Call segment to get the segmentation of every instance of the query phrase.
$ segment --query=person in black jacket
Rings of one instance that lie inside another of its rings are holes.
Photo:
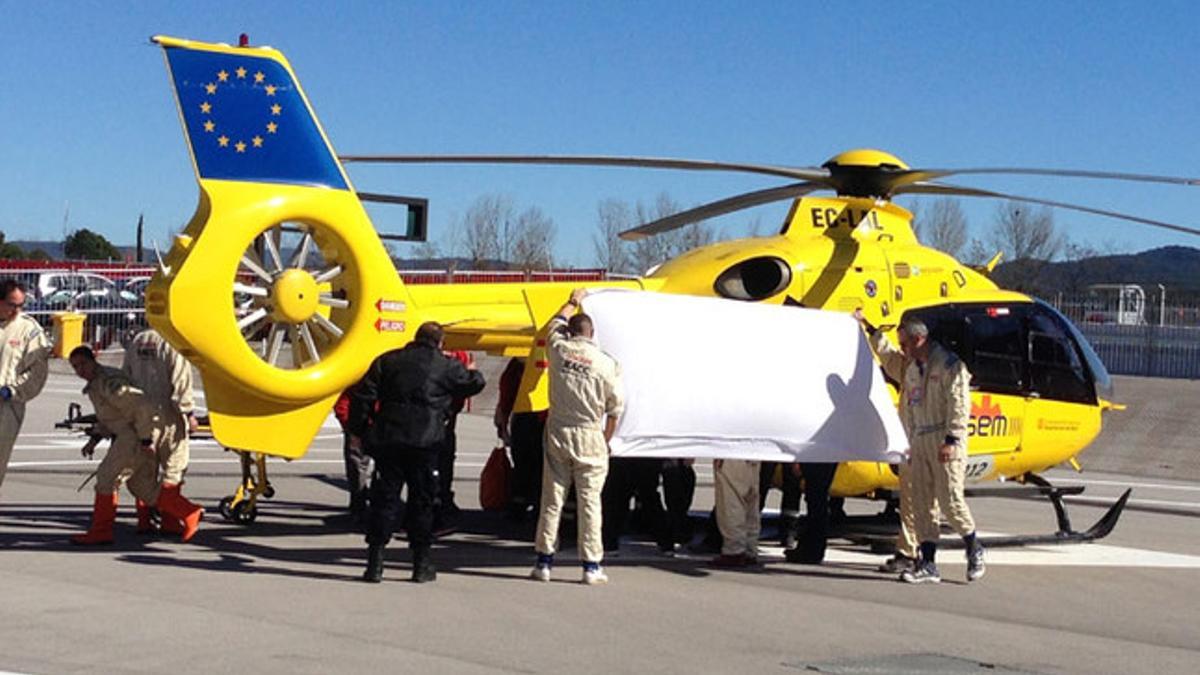
[[[436,580],[436,570],[430,558],[434,502],[438,488],[438,451],[444,440],[454,398],[470,398],[486,386],[482,374],[443,354],[443,329],[437,322],[426,322],[419,327],[411,343],[377,358],[352,394],[349,422],[352,443],[363,444],[376,463],[371,488],[368,534],[368,564],[362,579],[376,583],[382,580],[384,551],[403,508],[399,495],[401,488],[407,485],[410,516],[407,520],[408,536],[413,558],[412,580],[419,583]]]

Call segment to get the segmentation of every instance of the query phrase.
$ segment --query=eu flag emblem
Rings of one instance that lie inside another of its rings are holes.
[[[285,183],[347,189],[348,185],[335,156],[323,137],[299,89],[288,70],[278,62],[263,56],[231,54],[167,46],[166,53],[186,131],[200,178],[242,181]]]

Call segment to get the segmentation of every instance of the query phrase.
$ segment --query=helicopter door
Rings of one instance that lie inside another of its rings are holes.
[[[972,375],[971,414],[968,426],[968,452],[967,477],[968,481],[984,479],[1003,469],[1005,463],[1014,462],[1022,446],[1024,420],[1026,415],[1028,378],[1025,354],[1025,305],[1000,304],[959,306],[963,321],[966,362]]]
[[[932,338],[957,354],[966,364],[971,374],[971,414],[968,426],[968,449],[967,480],[973,482],[987,479],[1010,463],[1015,463],[1022,447],[1023,427],[1027,405],[1028,377],[1025,318],[1029,305],[1014,303],[941,305],[913,310],[907,313],[918,317],[929,327]]]

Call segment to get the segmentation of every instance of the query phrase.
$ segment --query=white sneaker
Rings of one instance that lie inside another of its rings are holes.
[[[531,579],[542,582],[549,582],[551,579],[551,567],[544,565],[535,565],[529,575]]]
[[[598,567],[594,569],[585,569],[582,578],[582,583],[589,585],[598,585],[608,583],[609,579],[602,569]]]

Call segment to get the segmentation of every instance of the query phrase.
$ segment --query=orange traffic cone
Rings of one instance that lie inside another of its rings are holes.
[[[179,520],[182,524],[181,541],[187,542],[194,536],[204,512],[202,507],[189,501],[181,495],[179,484],[172,485],[164,483],[161,488],[157,506],[159,510],[165,517]]]
[[[119,497],[116,493],[110,494],[97,494],[95,496],[91,526],[85,534],[76,535],[71,538],[72,543],[80,545],[92,545],[111,544],[113,540],[113,529]]]

